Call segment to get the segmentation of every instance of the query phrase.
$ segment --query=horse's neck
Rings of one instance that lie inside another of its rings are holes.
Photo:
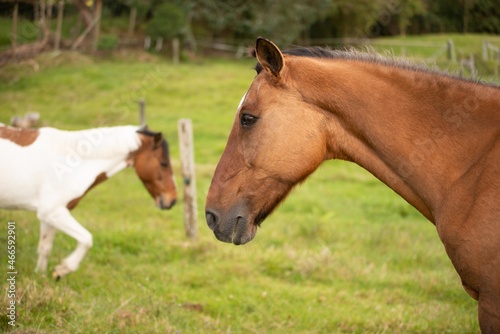
[[[452,184],[458,179],[476,162],[482,151],[482,147],[497,136],[496,126],[483,121],[492,117],[482,110],[500,108],[497,89],[465,82],[435,74],[367,63],[357,63],[356,66],[349,65],[337,72],[326,73],[335,84],[323,84],[330,92],[323,92],[327,98],[318,104],[330,111],[335,119],[335,126],[332,130],[332,147],[336,147],[332,156],[355,162],[369,171],[408,201],[430,220],[434,221],[435,211]],[[476,137],[471,138],[471,131]]]
[[[141,143],[139,136],[136,131],[139,127],[131,126],[118,126],[114,127],[104,127],[78,131],[66,132],[67,139],[64,143],[66,149],[72,149],[84,158],[93,159],[100,159],[104,160],[109,159],[113,160],[130,154],[135,151],[140,147]]]
[[[56,130],[52,138],[48,140],[54,144],[53,148],[61,154],[73,161],[76,167],[81,166],[88,169],[90,165],[92,169],[106,172],[106,175],[109,177],[122,170],[127,166],[127,159],[136,151],[140,148],[141,144],[140,138],[136,131],[139,128],[135,126],[119,126],[115,127],[99,128],[76,131],[60,131]]]

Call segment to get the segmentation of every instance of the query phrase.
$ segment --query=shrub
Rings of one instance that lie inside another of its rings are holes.
[[[154,11],[153,16],[147,27],[147,31],[149,35],[153,38],[163,37],[164,38],[172,38],[180,35],[185,25],[185,17],[184,12],[180,8],[175,5],[169,3],[165,3],[161,5]]]
[[[118,37],[114,35],[101,35],[98,41],[97,48],[100,50],[110,50],[115,49],[118,44]]]

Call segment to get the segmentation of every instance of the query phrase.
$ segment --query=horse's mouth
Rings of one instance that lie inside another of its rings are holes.
[[[246,224],[246,220],[242,217],[240,216],[236,218],[236,219],[231,236],[231,242],[236,245],[240,245],[249,242],[253,237],[249,239],[245,236],[247,231]]]

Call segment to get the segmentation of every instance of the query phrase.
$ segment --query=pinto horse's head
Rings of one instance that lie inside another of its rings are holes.
[[[161,132],[154,132],[143,126],[138,132],[142,143],[140,148],[136,151],[132,157],[132,163],[136,172],[148,191],[154,199],[157,207],[164,209],[170,209],[176,203],[177,197],[177,192],[170,159],[168,145]]]
[[[236,244],[243,244],[253,239],[260,224],[287,195],[294,186],[303,180],[317,168],[326,157],[326,136],[323,130],[326,126],[324,112],[303,98],[292,75],[292,70],[297,74],[301,67],[295,64],[298,57],[283,55],[276,45],[267,40],[260,38],[256,42],[257,75],[249,89],[240,102],[225,150],[216,168],[206,200],[206,219],[209,226],[219,240]]]

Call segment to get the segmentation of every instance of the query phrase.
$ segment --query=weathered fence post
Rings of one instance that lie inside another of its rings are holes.
[[[499,66],[500,64],[500,47],[495,50],[497,53],[497,62]]]
[[[179,140],[182,172],[183,186],[184,218],[186,236],[192,239],[196,239],[198,234],[197,223],[196,183],[195,175],[194,152],[193,137],[192,124],[190,119],[180,119],[178,123]]]
[[[449,39],[447,43],[448,53],[448,59],[452,62],[456,62],[456,56],[455,52],[454,43],[452,39]]]
[[[472,53],[470,53],[469,59],[469,63],[471,74],[471,78],[474,80],[478,79],[477,78],[477,70],[476,70],[474,54]]]
[[[145,102],[144,98],[142,98],[138,100],[139,107],[140,121],[140,125],[142,126],[146,126],[147,124],[146,125],[145,107]]]
[[[180,42],[178,38],[174,38],[172,41],[172,50],[173,64],[176,65],[179,63],[180,59]]]
[[[151,36],[145,36],[144,41],[144,48],[145,50],[149,50],[151,46]]]
[[[489,56],[488,53],[488,42],[487,40],[483,40],[482,47],[482,60],[484,61],[488,61]]]
[[[162,37],[158,37],[156,40],[155,50],[156,52],[160,52],[162,50],[163,44],[163,39]]]

